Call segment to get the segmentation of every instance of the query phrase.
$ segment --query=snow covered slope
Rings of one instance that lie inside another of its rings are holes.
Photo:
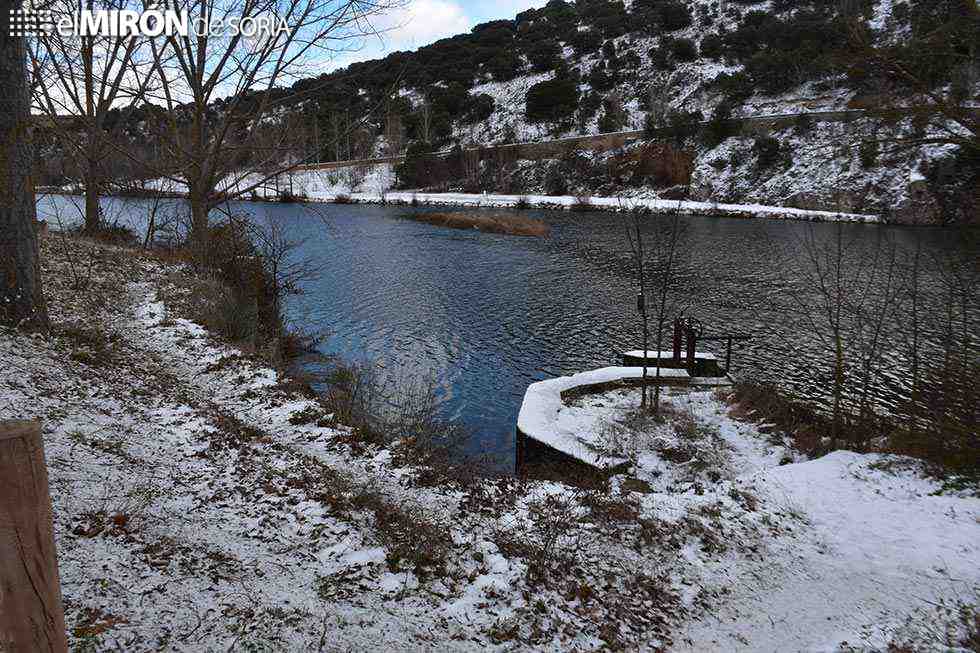
[[[711,391],[671,388],[664,396],[665,423],[631,421],[640,400],[634,389],[579,398],[564,409],[579,422],[605,428],[612,440],[635,433],[633,474],[615,477],[608,489],[513,479],[433,486],[389,450],[362,440],[278,374],[180,315],[181,279],[191,271],[118,248],[72,240],[67,247],[90,265],[79,271],[54,235],[43,242],[46,288],[55,329],[48,336],[0,328],[0,419],[42,419],[63,588],[72,650],[461,650],[676,650],[719,651],[886,650],[892,644],[918,651],[961,645],[975,628],[980,577],[980,498],[945,493],[909,458],[839,453],[807,462]]]

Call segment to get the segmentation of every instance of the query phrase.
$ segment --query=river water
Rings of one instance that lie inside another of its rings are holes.
[[[383,206],[318,205],[314,206],[238,203],[232,206],[263,224],[277,223],[292,240],[303,241],[295,256],[314,262],[322,269],[287,306],[291,322],[307,330],[325,332],[322,352],[375,365],[398,377],[435,381],[444,417],[460,420],[473,433],[472,449],[495,456],[505,465],[512,461],[516,418],[527,385],[542,379],[618,363],[621,351],[640,348],[640,327],[636,312],[636,282],[621,214],[526,211],[552,225],[549,238],[529,238],[446,229],[403,219],[406,213],[433,209]],[[827,346],[790,297],[810,290],[805,243],[833,243],[839,234],[866,265],[877,243],[890,242],[910,251],[921,246],[922,260],[937,260],[952,255],[976,259],[975,234],[937,229],[714,218],[685,216],[677,279],[672,288],[673,308],[699,318],[706,334],[749,333],[753,339],[735,346],[734,375],[778,382],[790,393],[826,405],[831,376]],[[874,390],[885,407],[902,397],[905,362],[898,344],[883,352],[884,375]],[[149,203],[141,200],[108,200],[107,213],[140,230]],[[69,198],[48,196],[39,201],[39,217],[70,219]],[[908,315],[898,314],[888,320],[885,333],[899,333]],[[931,272],[921,284],[939,297],[938,276]],[[976,305],[966,308],[974,333],[980,320]],[[935,320],[925,338],[938,338],[942,320]],[[699,347],[724,355],[722,342]]]

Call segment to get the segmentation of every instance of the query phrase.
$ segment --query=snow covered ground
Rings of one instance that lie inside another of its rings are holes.
[[[638,463],[633,473],[613,478],[608,489],[512,479],[488,480],[470,486],[421,484],[418,470],[401,466],[393,452],[364,442],[260,362],[219,341],[178,312],[188,270],[120,249],[61,239],[55,233],[43,242],[46,289],[55,325],[50,336],[0,330],[0,419],[43,419],[67,617],[73,648],[92,650],[593,650],[599,648],[712,651],[883,650],[890,643],[909,643],[910,650],[945,650],[965,637],[962,615],[975,615],[980,582],[980,498],[946,494],[909,458],[840,452],[808,462],[714,391],[673,388],[665,395],[666,424],[636,416],[637,392],[619,390],[569,401],[565,418],[599,430]]]

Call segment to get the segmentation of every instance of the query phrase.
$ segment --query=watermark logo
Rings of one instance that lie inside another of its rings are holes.
[[[50,33],[54,30],[55,26],[53,12],[49,10],[36,10],[25,4],[21,9],[10,9],[9,16],[10,35],[14,37],[27,37]]]
[[[192,18],[187,11],[169,9],[164,5],[152,5],[143,11],[127,10],[83,10],[57,16],[50,10],[33,8],[26,2],[21,9],[10,10],[10,34],[14,37],[32,37],[56,34],[62,37],[110,37],[123,38],[146,37],[204,37],[243,36],[249,44],[267,43],[284,33],[289,35],[290,29],[284,20],[270,14],[253,16],[214,18],[206,14]]]

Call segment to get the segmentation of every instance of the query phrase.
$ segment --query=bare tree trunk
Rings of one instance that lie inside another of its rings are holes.
[[[0,323],[46,327],[48,319],[43,297],[37,238],[35,230],[36,213],[33,178],[33,150],[24,43],[22,38],[10,37],[9,12],[20,5],[8,0],[0,0]]]
[[[909,296],[911,303],[911,322],[909,326],[911,333],[911,342],[909,343],[911,384],[909,409],[908,414],[909,419],[908,428],[913,435],[917,435],[920,394],[920,362],[919,358],[920,338],[920,268],[922,245],[918,242],[915,251],[909,284]]]
[[[67,652],[66,632],[54,537],[50,495],[40,425],[34,422],[0,422],[0,650],[50,652]]]
[[[101,185],[94,175],[87,175],[85,182],[85,214],[84,218],[85,222],[84,229],[86,234],[96,234],[102,227],[99,189]]]
[[[202,191],[192,182],[189,189],[190,190],[188,199],[190,204],[191,218],[190,243],[195,253],[202,253],[208,242],[208,231],[209,227],[208,216],[208,204],[207,199]]]
[[[657,351],[657,365],[655,373],[655,378],[653,402],[653,412],[655,417],[659,418],[660,414],[661,384],[661,363],[660,352],[662,349],[663,327],[663,320],[661,319],[658,324],[657,339],[656,345]]]
[[[635,212],[630,215],[627,225],[627,238],[632,251],[637,272],[638,290],[638,307],[641,318],[642,332],[643,364],[641,384],[641,410],[646,411],[648,400],[648,390],[646,380],[648,376],[648,366],[647,361],[649,354],[649,321],[646,303],[646,293],[645,266],[644,237],[640,227],[640,220]]]
[[[87,146],[88,150],[83,157],[85,188],[85,232],[89,234],[96,234],[101,228],[101,217],[99,201],[100,180],[97,178],[96,171],[99,164],[97,157],[100,153],[98,141],[100,126],[93,121],[89,126],[88,131]],[[85,104],[86,116],[95,117],[95,91],[93,38],[82,38],[81,55],[84,73]],[[93,8],[94,4],[93,0],[88,0],[87,7],[90,12]]]

